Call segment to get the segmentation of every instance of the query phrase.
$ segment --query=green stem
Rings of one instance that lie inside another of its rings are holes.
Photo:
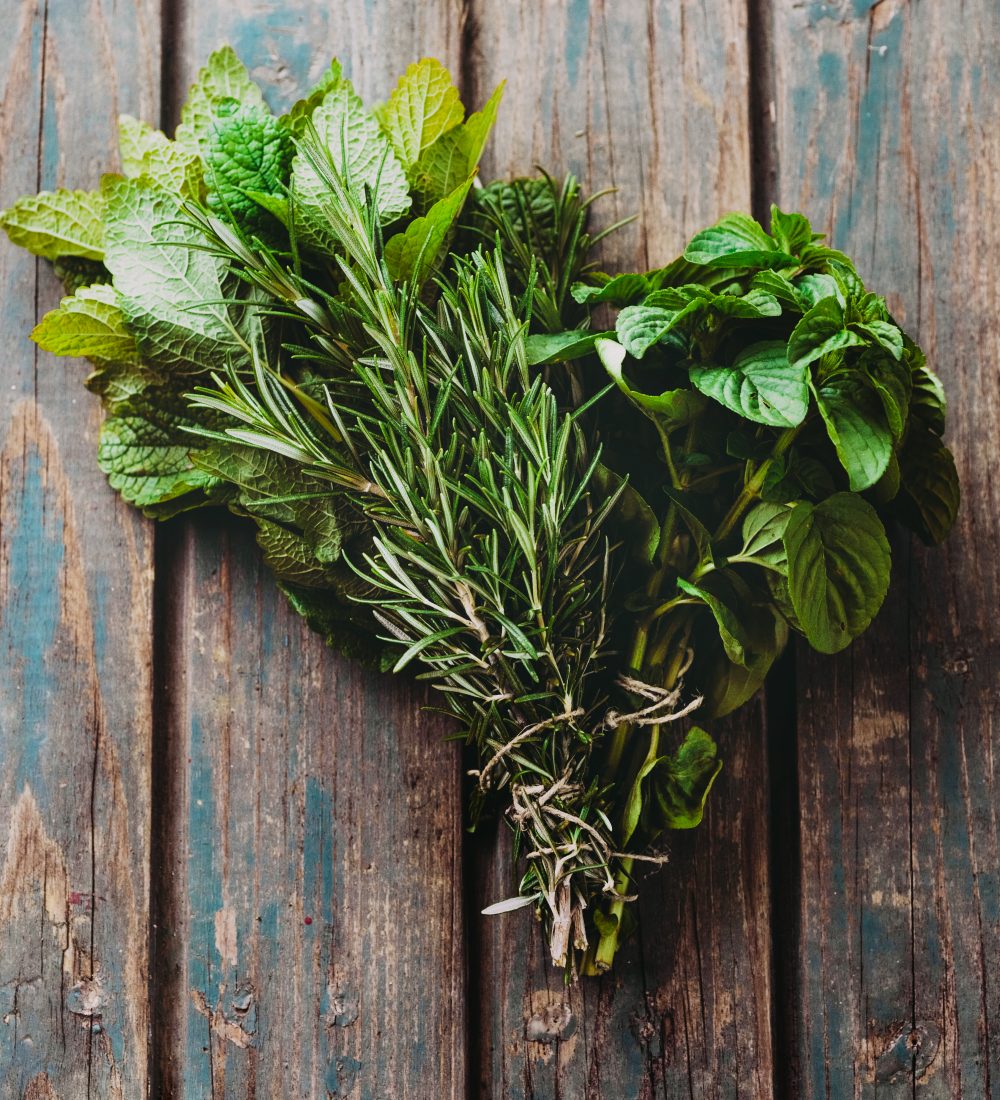
[[[757,498],[769,471],[774,462],[788,450],[803,427],[804,423],[785,430],[777,440],[770,456],[762,462],[752,477],[747,481],[738,497],[724,518],[714,536],[714,541],[719,542],[723,541],[730,535],[751,502]]]

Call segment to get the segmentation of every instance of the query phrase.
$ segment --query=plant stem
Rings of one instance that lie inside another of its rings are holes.
[[[786,452],[792,444],[804,425],[804,423],[785,430],[777,440],[770,456],[764,460],[744,486],[741,492],[724,518],[714,536],[714,541],[720,542],[725,540],[732,532],[750,503],[758,496],[770,469],[774,462]]]

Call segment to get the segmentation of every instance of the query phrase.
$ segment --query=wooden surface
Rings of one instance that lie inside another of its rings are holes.
[[[728,208],[798,205],[860,261],[943,374],[951,398],[950,433],[965,494],[959,527],[943,552],[895,541],[896,585],[872,633],[845,656],[786,660],[767,696],[719,731],[726,767],[701,830],[674,839],[671,864],[645,883],[639,930],[613,975],[565,989],[524,913],[486,921],[477,910],[511,890],[505,832],[462,835],[460,756],[411,683],[368,674],[327,652],[295,619],[274,589],[248,532],[225,516],[199,516],[152,529],[107,490],[92,458],[98,415],[74,368],[36,351],[24,334],[59,295],[45,265],[0,244],[0,308],[7,351],[0,406],[0,1099],[325,1097],[508,1100],[757,1097],[989,1097],[1000,1078],[1000,864],[993,757],[998,692],[997,441],[1000,332],[995,271],[1000,260],[1000,14],[993,0],[652,0],[647,4],[586,0],[344,0],[339,4],[0,0],[0,205],[38,187],[91,185],[114,158],[115,115],[125,111],[173,126],[186,86],[210,49],[230,40],[277,106],[286,103],[337,54],[368,97],[382,97],[407,61],[433,53],[459,74],[467,100],[481,101],[502,77],[509,85],[485,173],[574,170],[591,186],[617,185],[602,214],[640,216],[607,247],[609,262],[643,267],[670,259],[690,232]]]

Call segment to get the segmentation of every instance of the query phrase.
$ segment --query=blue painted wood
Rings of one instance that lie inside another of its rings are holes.
[[[799,783],[802,816],[800,996],[792,1039],[792,1094],[876,1097],[987,1097],[1000,1077],[995,976],[1000,962],[996,756],[997,672],[997,511],[990,473],[997,465],[997,353],[1000,342],[993,271],[1000,255],[994,211],[1000,189],[999,10],[990,0],[961,4],[856,0],[850,3],[771,4],[779,200],[806,210],[837,245],[858,256],[863,275],[887,294],[893,311],[920,341],[948,389],[950,436],[965,494],[957,528],[943,550],[896,545],[897,584],[871,635],[834,663],[804,660],[801,675]]]
[[[0,393],[0,1097],[142,1097],[146,1090],[148,1046],[148,908],[151,604],[151,539],[147,524],[109,491],[94,462],[99,411],[80,386],[85,366],[44,355],[27,338],[36,318],[59,302],[60,290],[46,265],[15,249],[0,240],[0,320],[6,341]],[[0,24],[0,207],[45,187],[96,187],[101,172],[114,162],[118,112],[155,112],[159,85],[159,4],[146,0],[124,7],[100,0],[86,6],[50,0],[6,5]]]
[[[172,567],[179,600],[169,611],[172,663],[170,674],[171,783],[163,848],[171,862],[160,872],[162,922],[156,1003],[164,1028],[157,1055],[159,1088],[176,1097],[231,1096],[410,1098],[465,1097],[466,998],[462,895],[460,761],[441,721],[420,712],[427,695],[404,678],[381,677],[327,651],[288,608],[259,557],[251,532],[228,517],[199,516],[175,526]],[[460,6],[445,2],[414,6],[381,0],[322,8],[295,2],[267,12],[252,4],[186,6],[177,31],[178,85],[183,90],[211,49],[231,41],[276,106],[289,104],[339,54],[362,93],[378,103],[408,63],[429,52],[457,68]]]

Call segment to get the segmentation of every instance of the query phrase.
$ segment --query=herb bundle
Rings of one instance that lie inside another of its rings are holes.
[[[524,873],[515,896],[489,911],[533,906],[544,921],[554,963],[594,972],[611,966],[643,866],[663,862],[664,831],[697,825],[721,763],[704,723],[753,697],[793,631],[823,653],[839,651],[871,623],[889,586],[890,550],[883,522],[891,516],[931,543],[946,537],[959,503],[954,462],[943,443],[945,400],[939,380],[846,255],[825,245],[802,215],[773,210],[769,229],[737,213],[695,236],[679,259],[655,272],[608,275],[595,270],[593,248],[608,231],[591,231],[593,198],[548,176],[482,185],[476,173],[503,91],[469,117],[445,69],[432,59],[410,66],[385,104],[369,112],[335,62],[306,98],[276,117],[231,49],[214,53],[191,91],[174,139],[128,117],[121,121],[121,170],[92,192],[55,191],[19,200],[0,220],[12,241],[52,261],[69,294],[33,331],[43,349],[93,362],[87,385],[105,405],[98,460],[117,492],[155,518],[216,504],[254,521],[264,556],[296,610],[340,650],[428,679],[469,743],[475,781],[471,817],[499,807],[511,824]]]

